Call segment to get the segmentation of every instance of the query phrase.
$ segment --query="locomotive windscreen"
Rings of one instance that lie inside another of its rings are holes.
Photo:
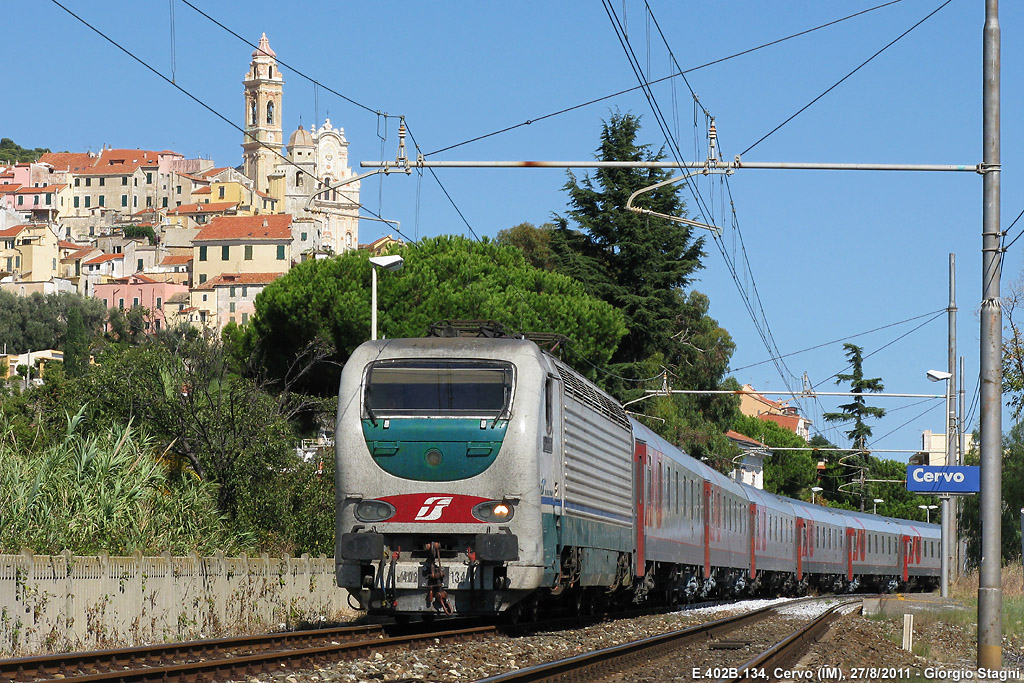
[[[364,404],[370,414],[377,417],[399,416],[467,416],[498,417],[507,410],[511,397],[513,372],[511,364],[497,361],[388,360],[372,363],[366,377]]]

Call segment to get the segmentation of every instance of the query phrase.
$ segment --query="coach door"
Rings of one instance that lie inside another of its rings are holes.
[[[856,529],[848,528],[846,530],[846,546],[847,568],[847,580],[852,581],[854,576],[853,565],[856,553],[857,542]]]
[[[802,561],[804,554],[804,546],[806,533],[805,524],[806,519],[798,518],[796,520],[795,546],[796,554],[796,576],[798,581],[802,580]]]
[[[648,457],[646,444],[636,439],[634,451],[634,481],[636,506],[635,511],[635,564],[634,571],[636,576],[645,576],[645,534],[647,507],[649,503],[646,496],[646,492],[648,488]]]
[[[902,570],[902,575],[903,581],[907,581],[909,577],[908,566],[911,558],[912,550],[912,538],[907,535],[901,535],[898,551],[899,556],[898,560]]]
[[[711,543],[712,539],[711,526],[714,512],[713,509],[713,496],[712,485],[710,481],[703,480],[703,520],[704,532],[703,536],[704,542],[704,576],[708,578],[711,574]]]
[[[749,577],[752,581],[756,576],[756,549],[757,527],[757,507],[756,503],[749,503],[749,523],[748,527],[749,535],[750,564]]]

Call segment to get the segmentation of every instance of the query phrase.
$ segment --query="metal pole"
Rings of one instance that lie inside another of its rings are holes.
[[[371,264],[371,340],[377,340],[377,268]]]
[[[968,427],[966,423],[965,382],[965,362],[962,355],[959,360],[960,366],[959,391],[958,432],[959,441],[956,465],[963,465],[966,453],[966,434]],[[954,561],[952,570],[955,581],[963,567],[963,561],[962,542],[957,531],[956,542],[953,552]],[[958,529],[959,521],[958,513],[955,513],[954,528]]]
[[[1001,523],[1001,316],[1000,283],[1001,274],[1000,231],[1000,29],[998,19],[998,0],[985,0],[985,21],[983,33],[983,292],[981,307],[980,353],[981,375],[980,403],[981,461],[980,516],[982,534],[978,600],[978,667],[1000,669],[1002,662]]]
[[[949,253],[949,304],[947,309],[948,315],[948,373],[945,411],[946,451],[945,466],[952,466],[956,464],[956,429],[955,406],[952,398],[956,393],[956,291],[955,253]],[[949,597],[949,586],[951,578],[951,567],[955,567],[955,562],[952,557],[956,544],[956,502],[954,497],[947,495],[941,499],[942,512],[941,525],[941,568],[940,591],[941,597]]]
[[[950,506],[950,496],[947,494],[940,499],[942,517],[940,521],[940,595],[944,598],[949,597],[949,564],[950,542],[951,538],[949,514]],[[947,449],[945,465],[950,465],[950,452],[953,441],[950,427],[949,412],[951,403],[950,396],[952,376],[946,379],[946,441]]]

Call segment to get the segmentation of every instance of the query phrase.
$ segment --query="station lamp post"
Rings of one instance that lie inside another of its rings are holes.
[[[935,509],[939,506],[933,505],[918,505],[919,508],[926,511],[926,523],[930,523],[930,511]]]
[[[955,516],[949,514],[950,504],[950,499],[947,495],[941,498],[942,511],[940,543],[941,563],[940,593],[941,597],[948,597],[949,572],[950,560],[950,541],[955,535]],[[933,382],[945,381],[945,419],[946,453],[944,465],[949,466],[955,465],[954,435],[955,429],[955,419],[951,419],[951,401],[950,390],[953,373],[937,370],[929,370],[926,377]]]
[[[377,340],[377,271],[379,267],[390,271],[397,271],[401,269],[404,263],[403,257],[399,255],[390,255],[386,256],[372,257],[368,259],[371,265],[371,340]]]
[[[816,503],[815,502],[815,494],[823,490],[822,487],[814,486],[816,487],[811,487],[812,499],[812,504]]]
[[[877,505],[884,502],[884,499],[878,498],[874,498],[873,501],[873,514],[877,514]]]

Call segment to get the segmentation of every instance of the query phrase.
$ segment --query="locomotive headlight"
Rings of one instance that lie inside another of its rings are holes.
[[[355,512],[356,518],[360,521],[370,523],[384,521],[391,518],[395,514],[396,510],[390,503],[380,500],[368,500],[360,502],[356,507]]]
[[[436,448],[431,448],[425,452],[424,457],[426,462],[429,466],[436,467],[442,463],[443,459],[443,455],[441,451]]]
[[[514,509],[513,505],[504,501],[488,501],[476,505],[472,510],[472,515],[477,519],[481,521],[498,523],[510,520],[514,515]]]

